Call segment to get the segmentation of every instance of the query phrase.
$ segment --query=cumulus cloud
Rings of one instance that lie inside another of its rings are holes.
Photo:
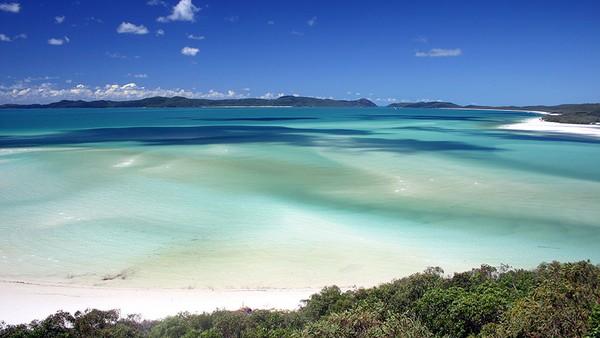
[[[188,37],[188,39],[197,40],[204,40],[205,38],[204,36],[198,35],[190,34],[186,37]]]
[[[143,35],[148,33],[149,32],[147,28],[143,25],[136,25],[132,23],[128,22],[123,22],[117,27],[116,31],[120,34],[130,34]]]
[[[174,6],[171,14],[165,17],[160,17],[156,20],[160,22],[179,21],[188,21],[193,22],[195,19],[195,13],[201,10],[193,4],[191,0],[180,0],[178,4]]]
[[[64,38],[52,38],[48,40],[48,44],[51,45],[56,46],[60,46],[70,42],[70,40],[69,38],[65,36]]]
[[[317,18],[318,17],[314,16],[312,18],[307,21],[307,25],[311,27],[316,25],[317,23]]]
[[[64,22],[66,18],[65,16],[56,16],[54,17],[55,21],[56,24],[60,24]]]
[[[453,57],[462,55],[462,51],[460,48],[452,49],[447,49],[435,48],[428,51],[422,52],[424,51],[419,51],[415,53],[416,58],[417,57]]]
[[[156,32],[156,36],[163,36],[165,35],[165,31],[162,29],[158,29]]]
[[[21,8],[20,5],[20,3],[12,2],[14,3],[0,3],[0,11],[2,11],[14,13],[19,13]]]
[[[187,46],[183,48],[182,47],[181,54],[188,56],[195,56],[199,51],[199,49],[197,48],[189,47]]]
[[[267,99],[276,99],[280,97],[286,95],[283,93],[274,93],[268,92],[258,98]]]
[[[109,84],[94,87],[83,84],[78,84],[74,86],[63,88],[58,88],[55,84],[46,82],[35,86],[27,86],[21,81],[19,84],[8,87],[4,87],[0,86],[0,103],[44,103],[53,102],[65,99],[76,100],[125,100],[138,99],[156,96],[163,96],[167,97],[180,96],[191,98],[218,99],[247,98],[248,92],[238,93],[234,90],[218,91],[212,89],[206,92],[192,91],[178,88],[174,89],[165,89],[160,87],[152,89],[140,86],[134,82],[122,84]],[[269,95],[276,97],[274,93]]]
[[[129,75],[135,78],[148,78],[148,75],[144,73],[139,73],[141,74],[131,74]]]
[[[18,34],[13,37],[12,38],[4,34],[0,33],[0,42],[10,42],[14,40],[22,39],[26,39],[27,37],[27,35],[23,33]]]

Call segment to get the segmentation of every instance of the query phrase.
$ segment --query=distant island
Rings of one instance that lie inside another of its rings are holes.
[[[552,122],[575,124],[596,124],[600,123],[600,103],[565,104],[550,106],[539,105],[525,106],[492,106],[470,105],[461,106],[450,102],[432,101],[430,102],[419,102],[397,103],[390,104],[388,107],[399,108],[432,108],[477,109],[512,110],[531,111],[537,111],[550,113],[553,115],[546,115],[541,118],[545,121]]]
[[[341,100],[287,95],[274,99],[251,98],[214,100],[210,99],[193,99],[179,96],[171,97],[162,97],[158,96],[136,100],[121,101],[103,100],[88,101],[78,100],[64,100],[47,104],[6,104],[0,105],[0,109],[16,108],[21,109],[46,108],[191,108],[214,107],[378,107],[375,103],[365,98],[354,100]],[[451,102],[435,101],[426,101],[424,102],[402,102],[390,104],[386,107],[395,108],[435,108],[458,109],[485,109],[504,110],[537,111],[552,113],[554,115],[547,115],[541,118],[549,122],[580,124],[600,124],[600,103],[565,104],[550,106],[541,105],[521,106],[494,106],[472,105],[459,105]]]
[[[282,96],[276,99],[247,98],[241,99],[225,99],[221,100],[199,99],[192,99],[178,96],[172,97],[161,97],[157,96],[138,100],[120,101],[100,100],[94,101],[72,100],[63,100],[58,102],[47,104],[8,104],[0,105],[0,108],[126,108],[131,107],[144,108],[178,108],[223,107],[284,107],[288,106],[295,107],[375,107],[378,105],[367,99],[363,98],[356,100],[339,100],[297,96]]]

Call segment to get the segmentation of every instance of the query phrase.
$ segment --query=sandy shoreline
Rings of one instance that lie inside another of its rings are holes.
[[[554,133],[560,133],[596,137],[600,137],[600,125],[567,124],[565,123],[552,122],[544,121],[542,118],[537,117],[525,119],[519,122],[500,126],[499,129],[522,131],[532,131]],[[498,109],[481,108],[441,108],[439,109],[462,110],[504,111],[519,112],[524,112],[545,115],[557,115],[552,113],[540,111],[526,110]]]
[[[523,121],[511,124],[503,125],[498,128],[503,129],[521,131],[532,131],[554,133],[561,133],[596,137],[600,137],[600,125],[564,124],[566,123],[548,122],[537,117],[535,118],[530,118]]]
[[[522,112],[539,114],[546,115],[552,115],[553,113],[546,112],[542,111],[529,110],[509,109],[503,109],[483,108],[436,108],[438,109],[459,110],[466,110],[487,111],[499,111],[518,112]]]
[[[133,314],[139,314],[145,319],[157,319],[176,314],[181,311],[196,312],[208,312],[218,309],[236,310],[243,307],[266,309],[279,309],[290,310],[297,309],[302,301],[320,290],[311,288],[301,289],[233,289],[229,290],[191,289],[174,289],[110,288],[62,285],[46,285],[9,281],[0,281],[0,320],[10,324],[27,323],[35,319],[42,319],[58,310],[63,310],[71,312],[93,308],[104,310],[115,309],[120,309],[122,315]]]

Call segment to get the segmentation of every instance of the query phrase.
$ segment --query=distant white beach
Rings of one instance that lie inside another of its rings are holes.
[[[546,112],[542,111],[527,110],[511,109],[505,109],[485,108],[436,108],[438,109],[459,110],[465,110],[486,111],[499,111],[518,112],[522,112],[539,114],[546,115],[552,115],[553,113]]]
[[[597,137],[600,137],[600,125],[593,125],[571,124],[544,121],[542,118],[537,117],[535,118],[529,118],[517,123],[509,124],[500,126],[499,129],[526,131],[535,131],[557,133],[562,133],[573,134]],[[545,115],[555,115],[557,114],[547,112],[530,110],[506,109],[476,108],[441,108],[441,109],[464,110],[480,110],[487,111],[485,110],[501,111],[524,112]]]
[[[569,124],[545,121],[538,117],[534,118],[530,118],[520,122],[501,126],[498,128],[508,130],[531,131],[574,134],[587,136],[600,137],[600,125],[591,125]]]

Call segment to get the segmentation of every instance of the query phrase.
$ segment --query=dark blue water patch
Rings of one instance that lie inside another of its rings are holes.
[[[596,144],[600,143],[600,139],[583,135],[573,135],[561,133],[544,132],[512,131],[500,131],[496,129],[491,130],[487,129],[476,130],[470,129],[458,129],[430,126],[407,126],[403,127],[393,127],[390,129],[400,130],[446,133],[458,133],[469,136],[484,136],[512,140],[531,141],[542,142],[546,141],[551,142],[562,142],[585,143]]]
[[[50,134],[20,136],[0,136],[0,147],[29,147],[55,145],[66,145],[87,144],[109,142],[139,142],[145,145],[195,145],[249,143],[281,143],[299,146],[308,146],[321,145],[334,147],[378,151],[386,151],[398,153],[407,153],[423,151],[443,151],[454,150],[477,151],[495,151],[499,148],[478,146],[469,143],[439,140],[433,141],[410,139],[389,139],[370,137],[374,132],[354,129],[324,129],[296,128],[276,126],[218,125],[220,126],[150,127],[100,128],[76,130]]]
[[[362,114],[360,115],[355,115],[354,117],[360,120],[373,120],[390,119],[413,120],[437,120],[452,121],[464,121],[487,122],[496,122],[496,120],[490,119],[474,116],[467,116],[445,115],[424,115],[390,114]]]
[[[517,131],[505,132],[499,132],[496,131],[492,132],[485,132],[485,135],[503,139],[527,141],[550,142],[566,142],[579,143],[600,144],[600,139],[592,137],[588,137],[581,135],[569,135],[561,133],[543,132],[521,132]]]
[[[429,151],[483,151],[487,152],[504,150],[500,148],[474,145],[469,143],[453,141],[435,140],[437,141],[410,139],[397,139],[375,138],[367,137],[365,138],[352,138],[352,142],[351,147],[371,151],[384,151],[400,153],[405,153]]]
[[[228,121],[232,122],[239,121],[255,121],[259,122],[280,121],[306,120],[317,120],[320,118],[314,117],[263,117],[249,118],[251,117],[245,118],[203,118],[181,117],[176,118],[177,119],[197,121]]]
[[[449,133],[450,132],[455,133],[459,132],[463,132],[466,131],[462,129],[446,128],[442,127],[426,126],[403,126],[401,127],[393,127],[389,129],[393,129],[398,130],[419,131],[430,132]]]
[[[77,144],[111,142],[125,142],[130,141],[151,144],[203,144],[226,143],[275,142],[282,142],[303,145],[311,143],[317,134],[354,136],[359,135],[367,135],[371,132],[361,130],[349,129],[325,129],[295,128],[275,126],[248,126],[233,125],[229,126],[155,127],[133,127],[84,129],[57,133],[28,136],[0,136],[0,147],[27,147],[64,144]]]

